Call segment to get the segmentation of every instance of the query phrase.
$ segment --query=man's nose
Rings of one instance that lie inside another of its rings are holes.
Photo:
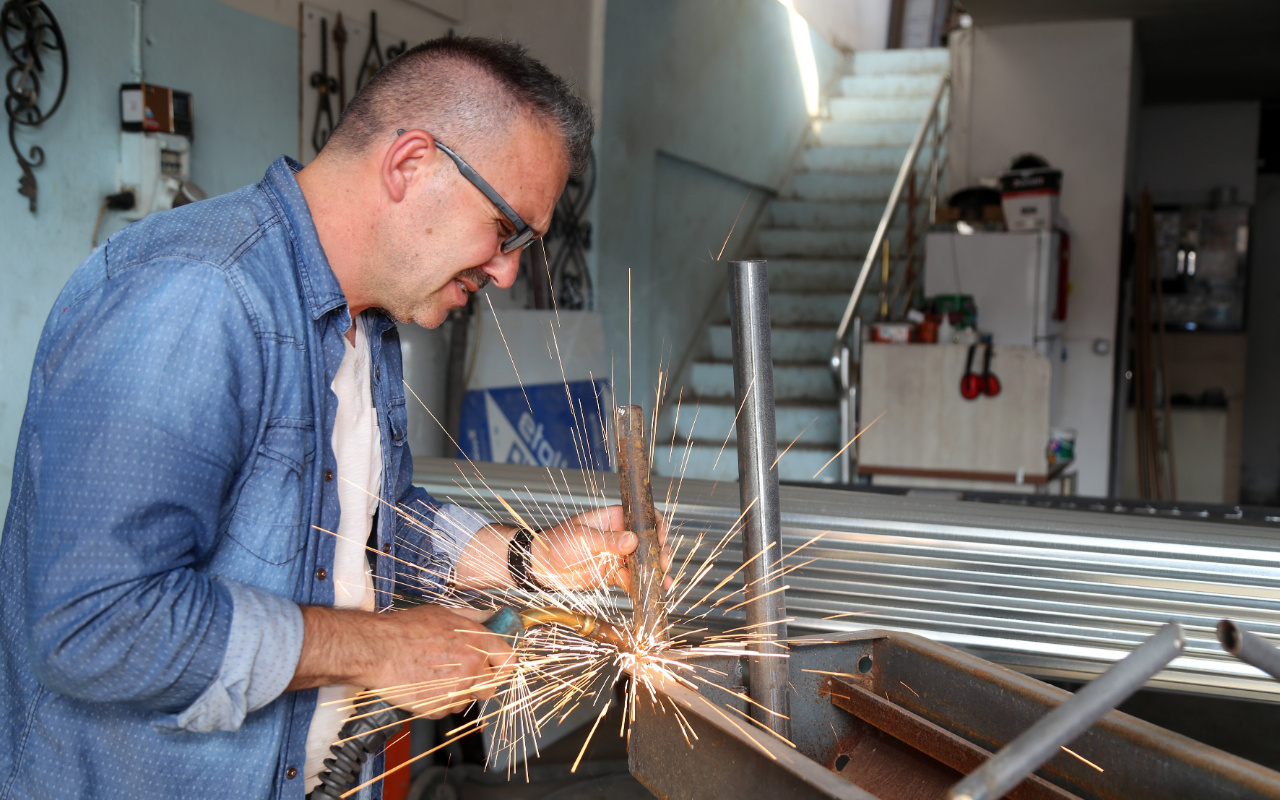
[[[484,270],[491,278],[493,283],[503,289],[508,289],[513,285],[518,273],[521,250],[517,250],[509,253],[500,253],[484,266]]]

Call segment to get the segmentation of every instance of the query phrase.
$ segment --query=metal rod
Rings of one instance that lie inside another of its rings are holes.
[[[950,800],[991,800],[1002,797],[1110,711],[1136,691],[1183,651],[1186,639],[1178,622],[1170,622],[1135,650],[1021,734],[980,767],[953,786],[948,795]]]
[[[615,420],[619,485],[626,527],[638,537],[637,549],[627,558],[631,578],[630,595],[633,606],[635,636],[642,639],[651,636],[666,638],[667,621],[662,602],[662,549],[652,497],[649,451],[646,432],[646,415],[639,405],[626,405],[615,408]]]
[[[770,314],[767,265],[763,260],[729,261],[735,402],[739,410],[736,421],[741,509],[743,513],[743,550],[747,624],[750,630],[771,634],[774,641],[787,637],[781,575],[782,560]],[[790,739],[788,682],[789,672],[783,648],[768,641],[755,645],[760,652],[775,654],[751,659],[748,694],[755,703],[750,710],[754,718],[785,738]]]
[[[1225,650],[1245,662],[1263,671],[1280,681],[1280,650],[1260,636],[1242,627],[1237,622],[1225,619],[1218,623],[1217,628],[1218,639]]]
[[[835,338],[837,344],[843,342],[874,263],[881,243],[884,239],[906,184],[907,177],[914,168],[925,137],[934,118],[938,113],[942,98],[949,84],[949,78],[942,77],[932,99],[929,111],[921,123],[901,165],[887,204],[878,225],[838,327]]]

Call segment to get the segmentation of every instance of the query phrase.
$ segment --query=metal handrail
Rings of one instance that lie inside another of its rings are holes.
[[[917,160],[925,138],[940,109],[942,99],[947,93],[950,83],[948,76],[943,76],[933,96],[929,110],[918,128],[899,170],[885,209],[882,215],[837,330],[835,338],[837,347],[844,342],[864,288],[900,201],[904,189]],[[936,148],[932,158],[937,158]]]
[[[932,98],[929,109],[916,132],[900,167],[893,187],[838,327],[829,362],[838,395],[841,437],[844,445],[838,454],[841,483],[852,482],[854,453],[851,445],[856,437],[858,400],[857,371],[854,361],[861,356],[851,353],[848,341],[850,326],[856,329],[854,348],[858,347],[861,336],[858,325],[857,308],[868,279],[900,203],[904,188],[915,178],[914,172],[926,135],[933,129],[932,150],[930,160],[928,218],[931,223],[935,215],[944,158],[940,154],[945,130],[939,116],[943,98],[948,95],[950,84],[949,76],[943,76]],[[908,211],[914,220],[915,207]]]

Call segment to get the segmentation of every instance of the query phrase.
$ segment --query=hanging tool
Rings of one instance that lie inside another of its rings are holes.
[[[388,738],[414,714],[381,699],[362,703],[339,731],[338,743],[330,747],[331,757],[324,761],[325,771],[318,776],[320,783],[309,796],[313,800],[337,799],[350,790],[369,756],[382,751]],[[504,607],[498,609],[484,624],[489,630],[510,640],[514,650],[517,639],[524,630],[538,625],[559,624],[587,638],[620,647],[626,642],[625,634],[610,622],[558,608],[536,608],[520,610]]]
[[[985,342],[986,348],[984,359],[983,373],[981,377],[982,393],[989,397],[995,397],[999,395],[1002,387],[1000,381],[996,375],[991,372],[991,361],[993,353],[993,344],[990,342]]]
[[[342,13],[338,12],[334,27],[333,36],[337,56],[338,106],[339,118],[344,111],[346,105],[345,68],[345,49],[348,39],[348,34],[344,24]]]
[[[383,55],[378,41],[377,30],[377,11],[370,11],[370,23],[369,40],[357,75],[356,88],[357,93],[362,85],[374,76],[384,65]]]
[[[315,151],[319,153],[333,128],[334,120],[330,99],[330,95],[337,90],[337,82],[334,77],[328,74],[327,56],[328,42],[327,20],[322,17],[320,21],[321,31],[320,35],[321,57],[320,70],[311,74],[310,83],[319,93],[317,109],[311,140]]]
[[[1000,394],[1002,387],[1000,380],[991,370],[991,364],[993,345],[988,341],[981,345],[977,344],[970,345],[968,351],[965,371],[960,383],[960,392],[962,397],[967,400],[973,400],[983,395],[994,397]],[[973,364],[975,352],[979,346],[985,346],[985,351],[983,359],[983,372],[979,374],[973,371]]]
[[[971,344],[968,349],[965,371],[960,383],[960,392],[962,397],[967,400],[974,400],[982,394],[983,384],[982,377],[973,372],[973,362],[977,344]]]
[[[626,527],[636,535],[638,540],[636,550],[627,558],[631,578],[630,593],[634,617],[634,637],[641,642],[650,638],[661,640],[668,638],[668,627],[662,601],[663,572],[662,567],[662,547],[652,497],[649,454],[643,409],[636,404],[616,407],[615,420],[619,485]]]

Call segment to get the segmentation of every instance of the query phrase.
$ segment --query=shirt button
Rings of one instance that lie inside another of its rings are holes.
[[[324,473],[324,482],[331,482],[333,478],[333,473],[331,469],[326,469]]]
[[[375,369],[375,379],[381,378],[380,377],[380,366],[376,366]]]
[[[327,576],[327,571],[322,567],[317,568],[315,575],[317,579],[321,581],[325,580]]]
[[[285,774],[286,778],[290,780],[295,779],[297,772],[296,767],[290,766],[286,768]]]
[[[389,543],[383,545],[381,549],[382,553],[387,554],[391,554],[391,546]]]

